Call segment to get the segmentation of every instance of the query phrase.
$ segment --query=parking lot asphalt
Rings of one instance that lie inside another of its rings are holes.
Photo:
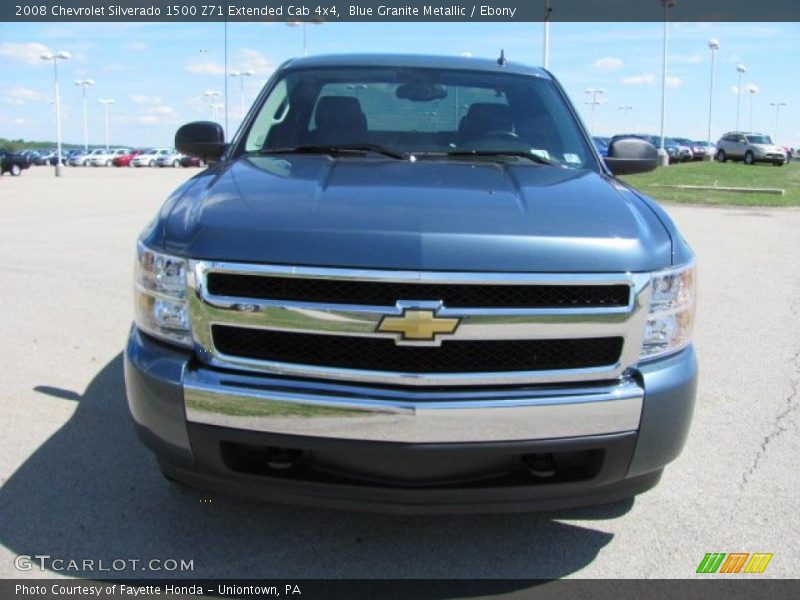
[[[685,452],[667,469],[659,486],[631,502],[561,513],[490,516],[399,517],[269,505],[177,488],[162,478],[151,455],[136,440],[125,405],[121,353],[132,315],[132,269],[136,236],[175,186],[196,171],[183,169],[68,169],[62,179],[54,179],[52,168],[43,167],[0,179],[0,489],[0,577],[69,575],[149,577],[166,575],[208,577],[416,577],[421,578],[692,577],[705,552],[769,552],[775,554],[763,577],[795,577],[800,550],[800,437],[798,431],[800,365],[800,210],[667,206],[696,252],[699,268],[699,307],[695,337],[702,372],[695,417]],[[181,573],[126,571],[17,571],[13,558],[22,554],[68,559],[176,559],[193,560],[194,570]]]

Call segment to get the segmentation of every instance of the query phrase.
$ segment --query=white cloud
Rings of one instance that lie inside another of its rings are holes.
[[[655,83],[655,75],[651,73],[644,73],[638,75],[623,77],[620,82],[625,85],[650,85]]]
[[[146,125],[152,125],[158,123],[159,120],[157,116],[151,115],[138,116],[136,120],[139,124]]]
[[[144,51],[148,49],[148,44],[144,42],[139,41],[137,42],[132,42],[125,44],[124,49],[131,51]]]
[[[732,94],[738,96],[739,94],[739,90],[738,86],[734,86],[736,85],[730,87]]]
[[[2,96],[7,103],[17,105],[23,105],[28,102],[34,102],[44,100],[44,96],[40,93],[25,87],[19,86],[12,88],[8,88],[2,91]]]
[[[251,70],[257,75],[267,75],[271,73],[274,68],[273,64],[267,58],[264,54],[257,50],[244,48],[240,53],[243,70]]]
[[[597,59],[593,64],[593,68],[600,70],[605,71],[617,70],[623,67],[624,63],[621,59],[614,57],[605,57]]]
[[[240,51],[237,60],[229,62],[229,71],[236,70],[252,70],[256,75],[263,76],[268,76],[274,69],[274,65],[263,53],[257,50],[245,48]],[[200,61],[190,63],[185,66],[185,70],[190,73],[208,75],[225,75],[225,68],[224,64],[214,61]]]
[[[162,97],[154,95],[139,94],[128,96],[132,102],[136,104],[150,104],[157,105],[162,103]]]
[[[153,107],[151,112],[158,114],[167,115],[171,115],[175,113],[174,109],[172,107],[164,105],[160,105]]]
[[[218,75],[223,75],[225,71],[224,65],[213,61],[206,61],[204,62],[197,62],[186,65],[185,70],[191,73],[197,74]]]
[[[472,52],[467,51],[459,53],[461,54],[459,55],[463,57],[468,57],[468,58],[473,56]]]
[[[30,43],[17,43],[5,42],[0,44],[0,58],[26,63],[32,65],[41,65],[45,64],[41,58],[41,54],[50,52],[49,48],[42,44],[34,42]]]
[[[699,64],[704,62],[704,55],[696,53],[695,54],[683,55],[673,55],[668,58],[672,62],[690,64]]]
[[[683,84],[683,80],[679,77],[675,76],[667,76],[666,83],[667,87],[671,88],[675,88],[679,87]]]

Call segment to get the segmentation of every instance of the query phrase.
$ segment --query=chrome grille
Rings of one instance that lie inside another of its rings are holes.
[[[535,383],[614,380],[638,360],[650,297],[649,274],[573,274],[459,273],[330,269],[193,261],[190,270],[190,306],[196,351],[200,360],[210,365],[294,376],[406,386],[537,384]],[[455,332],[426,341],[407,340],[377,330],[382,318],[401,315],[410,308],[435,312],[436,317],[460,319]],[[476,298],[486,303],[475,307]]]

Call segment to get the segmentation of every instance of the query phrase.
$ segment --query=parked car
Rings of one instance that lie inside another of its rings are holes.
[[[145,150],[133,150],[126,154],[121,155],[117,156],[112,160],[112,164],[117,167],[133,167],[134,165],[132,161],[136,157],[142,154]]]
[[[195,156],[182,155],[180,162],[181,166],[186,167],[205,167],[206,163],[203,159]]]
[[[692,141],[690,146],[693,156],[693,160],[698,161],[705,160],[708,154],[707,146],[707,142],[696,141]]]
[[[683,447],[693,413],[697,373],[691,330],[694,317],[694,254],[666,212],[654,201],[615,176],[657,169],[658,155],[651,143],[629,137],[612,140],[606,160],[598,156],[563,88],[548,71],[526,65],[462,57],[369,54],[292,59],[277,69],[230,145],[219,124],[203,121],[182,126],[175,136],[178,151],[219,164],[184,183],[142,233],[136,247],[135,317],[124,355],[128,405],[142,442],[157,454],[159,467],[170,481],[284,502],[407,512],[530,510],[609,502],[650,489]],[[432,132],[429,113],[466,102],[466,113],[447,115]]]
[[[126,148],[115,148],[92,156],[90,160],[90,165],[97,167],[102,166],[109,167],[113,165],[114,158],[128,154],[132,151]]]
[[[98,155],[105,153],[105,149],[94,149],[87,152],[85,151],[79,152],[71,158],[69,160],[69,166],[89,166],[92,158]]]
[[[668,138],[671,144],[677,146],[678,156],[680,162],[689,162],[693,160],[692,141],[685,138]]]
[[[159,156],[156,162],[159,167],[176,167],[180,166],[183,155],[177,152],[171,152],[173,153],[163,154]]]
[[[750,166],[760,162],[770,163],[776,166],[782,166],[786,161],[786,155],[784,150],[774,144],[769,135],[750,132],[728,132],[717,143],[717,160],[721,162],[731,161],[742,161]]]
[[[157,166],[157,162],[160,156],[174,153],[176,151],[166,148],[153,148],[155,149],[150,149],[135,157],[132,162],[135,167],[153,167]]]
[[[0,149],[0,175],[7,173],[9,173],[13,176],[19,176],[24,169],[28,169],[31,165],[31,161],[29,157],[23,154],[13,153]]]
[[[593,136],[592,139],[595,146],[597,150],[601,157],[608,157],[608,146],[611,138],[605,137]]]
[[[40,166],[55,166],[57,162],[57,153],[54,149],[40,154],[33,160],[33,164]],[[67,162],[67,158],[66,154],[62,150],[61,157],[61,164],[66,166]]]

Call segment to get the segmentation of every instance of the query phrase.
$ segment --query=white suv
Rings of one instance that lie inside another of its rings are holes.
[[[768,135],[758,133],[740,132],[731,132],[724,135],[717,143],[716,159],[722,163],[728,160],[743,161],[748,165],[752,165],[758,162],[768,162],[781,167],[786,161],[786,154],[784,150],[774,144]]]

